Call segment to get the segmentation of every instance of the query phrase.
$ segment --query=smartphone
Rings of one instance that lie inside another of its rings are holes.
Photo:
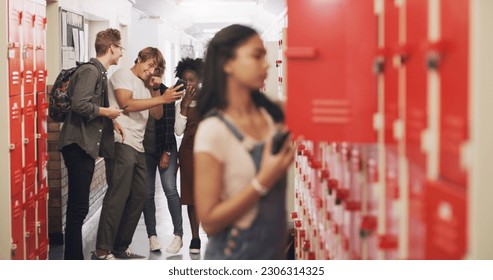
[[[186,90],[187,84],[184,80],[180,79],[178,79],[175,84],[173,88],[175,88],[181,84],[184,86],[177,90],[181,92],[182,91]]]
[[[272,142],[271,153],[275,155],[276,154],[280,151],[282,147],[288,138],[291,132],[287,130],[288,131],[280,131],[276,133],[273,137]]]

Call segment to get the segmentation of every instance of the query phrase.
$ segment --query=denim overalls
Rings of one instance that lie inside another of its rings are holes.
[[[286,228],[286,212],[285,208],[286,186],[286,177],[284,176],[269,192],[267,195],[261,198],[258,204],[258,212],[257,216],[248,229],[239,229],[233,225],[227,228],[215,235],[209,237],[205,254],[205,259],[285,259],[284,255]],[[265,144],[261,143],[253,147],[249,152],[255,164],[256,172],[258,172],[263,151]],[[222,120],[239,141],[242,142],[244,137],[234,126],[219,113],[215,116]]]

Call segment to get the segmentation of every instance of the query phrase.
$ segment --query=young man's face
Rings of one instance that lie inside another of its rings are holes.
[[[119,60],[123,55],[124,48],[121,46],[121,42],[117,43],[111,45],[110,49],[113,55],[112,56],[112,62],[111,60],[112,65],[117,65]]]
[[[147,61],[142,61],[139,57],[137,64],[136,63],[137,72],[137,76],[144,81],[146,81],[150,79],[155,73],[156,68],[157,64],[155,60],[151,58],[146,60]]]

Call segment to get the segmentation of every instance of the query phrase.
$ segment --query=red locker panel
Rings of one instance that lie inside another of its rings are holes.
[[[409,160],[425,168],[426,164],[426,156],[421,150],[421,134],[427,127],[428,119],[427,106],[427,79],[426,56],[426,48],[428,32],[428,0],[414,0],[412,1],[406,1],[406,46],[403,46],[403,54],[405,58],[406,80],[406,120],[405,125],[406,147],[406,154]]]
[[[426,259],[464,259],[467,248],[467,197],[466,190],[461,186],[448,183],[444,181],[429,181],[426,185],[426,197],[425,195],[427,232],[426,235]]]
[[[342,0],[324,1],[304,1],[288,0],[289,27],[288,32],[288,46],[286,52],[288,63],[288,95],[286,109],[288,126],[296,135],[304,135],[306,139],[321,141],[375,142],[376,134],[373,129],[373,116],[376,111],[377,100],[376,91],[376,80],[371,70],[377,45],[376,18],[373,9],[373,1]]]
[[[23,43],[22,54],[24,67],[23,68],[23,75],[24,93],[32,93],[34,90],[34,33],[35,9],[34,3],[28,0],[24,0],[24,7],[22,20],[23,36]]]
[[[35,126],[36,108],[34,98],[34,94],[26,94],[24,97],[24,156],[24,162],[25,184],[27,186],[34,185],[36,178],[36,149]]]
[[[36,197],[34,185],[33,185],[26,188],[25,197],[26,202],[25,205],[26,217],[26,230],[24,235],[25,239],[26,253],[26,258],[30,260],[36,259]]]
[[[10,114],[9,118],[10,122],[9,124],[10,132],[10,155],[11,177],[11,190],[12,196],[22,192],[23,184],[23,174],[22,157],[23,153],[22,132],[22,118],[21,97],[22,96],[19,95],[10,97]]]
[[[37,153],[38,175],[38,181],[42,182],[46,178],[47,174],[48,153],[47,148],[47,139],[48,135],[47,126],[47,110],[48,106],[47,99],[45,92],[38,92],[37,95],[37,128],[36,132],[37,144]]]
[[[384,49],[382,54],[384,59],[383,76],[384,74],[384,123],[385,143],[391,144],[396,143],[394,136],[394,123],[399,117],[399,104],[398,69],[394,65],[393,57],[398,51],[399,37],[399,10],[395,4],[395,0],[385,0],[384,7],[384,24],[385,28],[384,33]]]
[[[20,57],[21,53],[20,36],[22,16],[23,1],[13,0],[8,0],[8,44],[9,88],[9,95],[12,96],[17,95],[21,93],[21,72]]]
[[[12,194],[11,202],[12,216],[12,239],[14,248],[13,252],[15,253],[11,257],[15,260],[24,260],[24,222],[23,207],[23,203],[22,199],[23,193]]]
[[[35,29],[36,38],[35,42],[36,60],[35,66],[36,86],[37,91],[46,91],[46,71],[45,60],[46,38],[46,6],[38,3],[35,4],[35,8],[36,6]]]
[[[441,178],[445,179],[457,184],[466,186],[466,172],[460,165],[460,147],[469,138],[468,97],[468,93],[469,81],[468,77],[469,71],[469,0],[456,0],[454,1],[441,1],[441,18],[443,53],[439,68],[441,80],[441,97],[440,140],[440,166],[439,170]]]
[[[39,259],[48,259],[47,253],[48,237],[48,223],[47,208],[48,190],[46,180],[38,181],[38,186],[36,195],[37,201],[36,207],[37,209],[37,221],[36,225],[37,239],[37,252]]]
[[[425,259],[426,231],[426,223],[425,218],[427,214],[425,207],[425,190],[426,170],[421,166],[413,162],[409,162],[408,167],[409,165],[409,186],[409,221],[408,226],[409,230],[408,234],[409,238],[408,249],[409,247],[408,259],[420,260]]]

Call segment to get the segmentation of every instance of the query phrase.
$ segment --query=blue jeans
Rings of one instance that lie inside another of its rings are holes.
[[[148,195],[143,212],[148,236],[157,235],[156,228],[156,211],[154,195],[155,197],[155,185],[156,171],[158,168],[162,187],[167,199],[168,207],[172,220],[174,229],[173,231],[174,235],[183,236],[182,219],[182,212],[179,195],[177,189],[176,180],[177,158],[177,151],[175,146],[171,153],[169,166],[165,169],[160,169],[159,166],[160,156],[146,153],[146,157],[148,180]]]

